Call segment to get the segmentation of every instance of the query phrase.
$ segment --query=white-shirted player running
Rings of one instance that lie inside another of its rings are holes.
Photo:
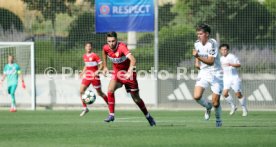
[[[195,58],[195,66],[200,70],[198,74],[197,80],[195,85],[194,94],[194,99],[202,106],[206,108],[205,117],[206,120],[209,120],[211,112],[212,107],[213,105],[215,109],[216,123],[216,127],[220,127],[222,126],[221,115],[220,94],[221,95],[223,88],[223,77],[219,54],[218,51],[218,45],[215,39],[209,38],[211,32],[211,28],[206,24],[201,24],[203,25],[200,25],[196,28],[198,40],[196,41],[194,45],[195,49],[193,51],[193,55]],[[204,91],[209,85],[211,86],[212,94],[212,103],[208,102],[207,98],[202,97]]]
[[[225,98],[225,99],[231,106],[230,116],[231,115],[233,115],[237,109],[237,107],[234,102],[232,97],[229,93],[230,88],[232,88],[234,90],[236,97],[238,97],[240,103],[243,111],[242,116],[247,116],[248,110],[247,112],[246,102],[246,98],[242,95],[241,90],[241,80],[238,74],[237,67],[238,69],[241,65],[239,60],[234,54],[230,53],[229,52],[229,45],[227,44],[223,44],[219,47],[221,55],[221,56],[220,60],[221,62],[224,74],[224,78],[223,79],[224,83],[223,94]]]

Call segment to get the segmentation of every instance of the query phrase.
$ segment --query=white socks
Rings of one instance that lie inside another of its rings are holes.
[[[226,102],[230,104],[233,109],[235,106],[232,96],[229,94],[228,97],[225,97]]]
[[[242,109],[246,109],[246,98],[244,96],[240,99],[239,100],[239,101],[242,107]]]
[[[195,101],[198,103],[202,106],[208,109],[211,109],[209,108],[210,106],[208,102],[205,98],[201,97],[201,99]]]

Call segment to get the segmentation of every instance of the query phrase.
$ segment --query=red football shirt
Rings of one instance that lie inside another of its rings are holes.
[[[98,70],[98,65],[101,64],[102,61],[101,61],[100,57],[96,54],[92,52],[93,53],[88,54],[84,54],[83,56],[83,60],[85,64],[86,70],[86,77],[88,77],[93,76],[94,72]]]
[[[131,54],[126,45],[127,44],[121,43],[123,42],[118,42],[116,48],[116,50],[112,50],[107,43],[105,46],[104,44],[103,49],[105,53],[106,53],[108,58],[112,61],[113,65],[113,69],[115,72],[123,70],[123,71],[127,71],[129,67],[130,64],[130,60],[126,57],[130,54]]]

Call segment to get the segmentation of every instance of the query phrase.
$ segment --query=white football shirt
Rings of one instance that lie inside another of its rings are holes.
[[[198,55],[201,57],[206,57],[211,56],[215,58],[214,63],[213,65],[209,65],[204,63],[200,61],[200,70],[202,71],[211,72],[220,71],[222,69],[221,66],[220,61],[220,57],[218,53],[218,44],[216,40],[211,38],[210,38],[204,46],[198,39],[194,44],[195,49],[198,51]]]
[[[227,64],[231,63],[232,64],[240,64],[240,63],[239,59],[233,54],[229,53],[228,54],[225,58],[223,55],[220,59],[220,63],[221,62],[224,74],[224,76],[238,76],[238,71],[237,71],[236,67],[231,66],[227,66]]]

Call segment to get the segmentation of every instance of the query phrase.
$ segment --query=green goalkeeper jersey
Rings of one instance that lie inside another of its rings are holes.
[[[8,86],[15,85],[17,85],[18,81],[18,75],[21,74],[20,66],[18,64],[14,63],[12,64],[6,64],[3,71],[5,72],[3,73],[7,76],[6,79],[7,77],[7,82]]]

